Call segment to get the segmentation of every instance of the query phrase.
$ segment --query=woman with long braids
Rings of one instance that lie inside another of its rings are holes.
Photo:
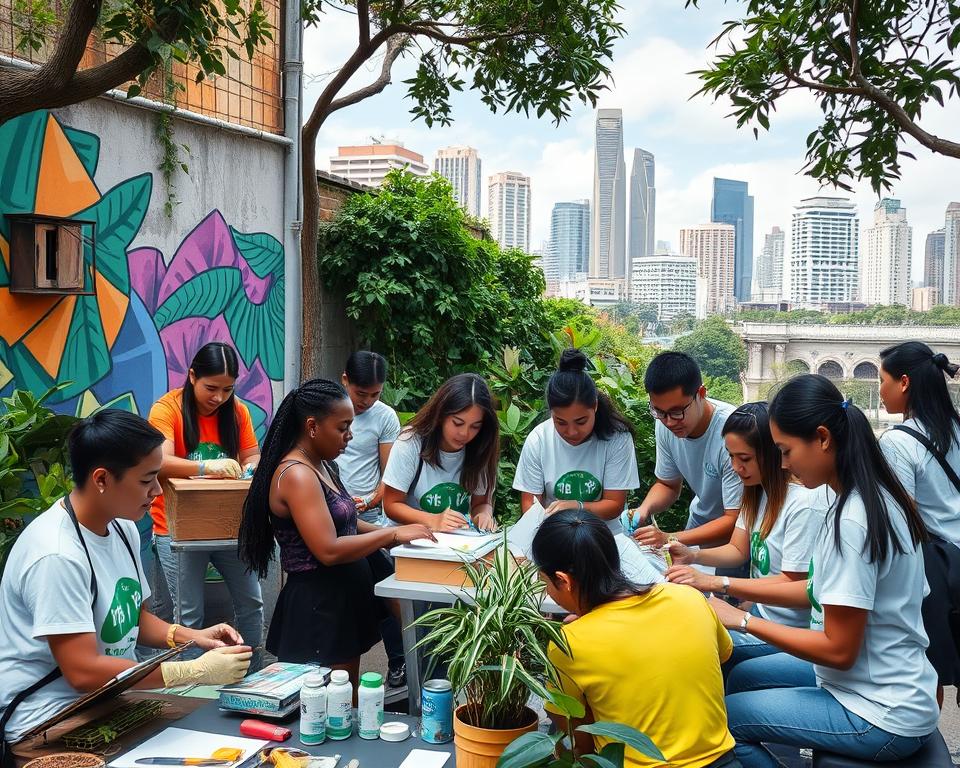
[[[763,581],[751,587],[755,597],[766,604],[811,608],[811,628],[798,628],[756,617],[713,597],[712,604],[723,624],[731,630],[746,632],[787,652],[743,661],[728,675],[726,703],[730,730],[737,742],[736,753],[745,768],[774,768],[780,764],[762,745],[769,742],[820,749],[865,760],[902,760],[916,753],[936,729],[939,715],[935,694],[936,674],[925,655],[927,637],[923,630],[920,607],[926,586],[921,545],[926,533],[913,502],[885,460],[866,416],[824,376],[805,374],[789,380],[769,405],[770,429],[786,467],[809,489],[827,484],[837,496],[814,543],[808,582],[769,583],[764,594],[757,593]],[[741,596],[733,583],[729,593]]]
[[[880,446],[907,492],[913,497],[930,539],[924,546],[924,566],[930,591],[922,605],[924,624],[930,643],[926,654],[938,674],[938,701],[942,706],[943,686],[960,684],[959,628],[952,626],[950,613],[960,611],[960,597],[955,586],[960,577],[960,418],[947,389],[946,377],[956,377],[960,367],[921,342],[911,341],[881,351],[880,396],[888,413],[905,415],[904,423],[887,431],[880,439]]]
[[[235,396],[235,385],[240,371],[236,350],[224,342],[210,342],[199,349],[192,360],[184,385],[163,395],[150,409],[149,422],[164,435],[161,479],[199,476],[223,478],[240,478],[244,467],[256,465],[260,452],[248,407]],[[184,627],[198,628],[204,624],[204,580],[210,562],[222,576],[232,599],[238,630],[247,644],[255,649],[251,669],[258,670],[262,654],[263,606],[260,582],[239,563],[235,552],[194,550],[174,554],[166,518],[164,500],[162,494],[154,500],[151,510],[157,554],[173,605],[179,604],[181,620]],[[158,615],[168,620],[174,618],[162,609]]]
[[[379,623],[392,607],[374,596],[375,573],[371,561],[381,555],[380,549],[434,536],[426,526],[418,524],[381,528],[358,519],[354,500],[341,483],[333,463],[350,441],[354,409],[343,386],[328,380],[316,379],[306,382],[286,396],[275,413],[244,508],[239,540],[241,558],[255,574],[265,575],[277,540],[287,581],[280,593],[265,645],[280,661],[313,662],[348,671],[355,686],[359,681],[359,657],[380,640]]]

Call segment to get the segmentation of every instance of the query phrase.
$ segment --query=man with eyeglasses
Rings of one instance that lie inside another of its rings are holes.
[[[644,382],[650,401],[650,414],[656,421],[656,481],[639,507],[629,513],[634,538],[641,544],[659,548],[676,539],[686,545],[715,546],[728,543],[736,523],[743,489],[741,480],[734,471],[722,435],[723,424],[735,406],[707,398],[699,367],[693,358],[680,352],[664,352],[653,359],[647,369]],[[660,530],[650,517],[671,507],[679,497],[684,480],[696,495],[690,505],[686,530],[675,534],[668,534]]]

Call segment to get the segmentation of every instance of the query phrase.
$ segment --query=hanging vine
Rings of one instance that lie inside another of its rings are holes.
[[[174,178],[178,170],[182,170],[185,175],[189,173],[188,165],[181,157],[181,149],[189,156],[190,150],[186,144],[176,142],[173,135],[174,110],[164,110],[157,113],[155,134],[161,150],[160,160],[158,166],[163,179],[166,196],[163,208],[166,218],[172,218],[173,210],[180,202],[176,195]],[[171,56],[165,58],[162,69],[162,88],[161,93],[163,103],[175,109],[177,104],[176,93],[182,87],[173,76],[173,60]]]

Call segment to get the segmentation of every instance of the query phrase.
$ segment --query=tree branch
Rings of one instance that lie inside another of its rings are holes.
[[[845,86],[834,86],[806,79],[791,70],[785,61],[781,59],[781,70],[787,79],[802,87],[818,92],[834,94],[855,95],[865,95],[864,91],[861,87]]]
[[[859,0],[852,0],[849,23],[850,63],[850,79],[855,80],[856,76],[860,74],[860,60],[858,46]]]
[[[408,38],[404,35],[392,37],[387,44],[387,49],[382,64],[380,74],[374,82],[347,95],[333,100],[327,109],[328,114],[366,99],[383,91],[391,81],[391,72],[392,66],[401,53]]]
[[[410,24],[397,24],[394,29],[412,36],[421,35],[437,41],[452,45],[464,46],[476,43],[521,37],[530,34],[529,30],[519,27],[505,32],[491,33],[463,36],[448,35],[435,27],[432,23],[424,22],[417,22]]]
[[[370,40],[369,0],[357,0],[357,9],[359,32],[359,46],[363,47],[369,44]]]

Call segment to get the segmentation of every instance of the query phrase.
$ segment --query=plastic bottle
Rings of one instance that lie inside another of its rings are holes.
[[[375,672],[368,672],[361,675],[358,692],[358,732],[360,737],[366,739],[377,739],[379,735],[379,730],[384,721],[384,697],[385,693],[382,674]]]
[[[325,676],[319,673],[310,673],[306,678],[301,689],[300,698],[300,739],[302,744],[310,746],[321,744],[326,740],[327,715],[327,690],[324,686]]]
[[[344,670],[334,670],[331,674],[331,681],[327,688],[327,736],[332,740],[343,740],[349,738],[352,734],[352,710],[353,688],[350,682],[348,672]]]

